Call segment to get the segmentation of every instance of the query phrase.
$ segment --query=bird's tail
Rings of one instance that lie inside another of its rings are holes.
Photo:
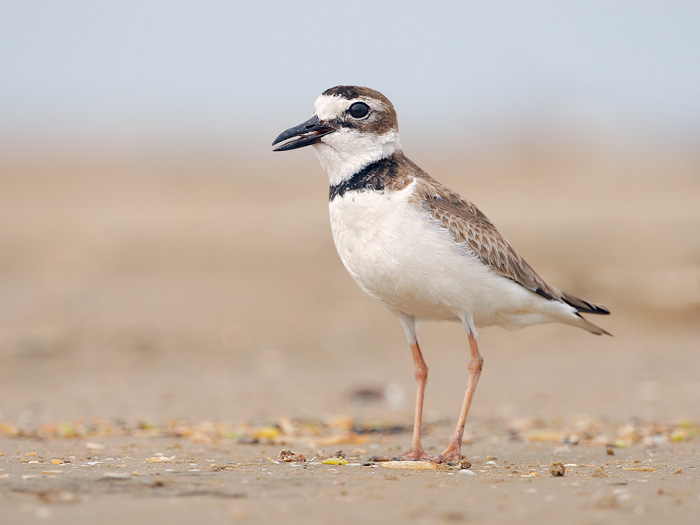
[[[591,322],[581,316],[580,313],[585,313],[607,315],[611,312],[604,306],[581,299],[566,292],[562,292],[562,300],[577,310],[576,317],[572,323],[596,335],[607,335],[612,336],[612,334],[603,329]]]
[[[576,314],[576,316],[571,322],[571,324],[582,328],[596,335],[605,335],[612,336],[612,334],[584,318],[580,314]]]

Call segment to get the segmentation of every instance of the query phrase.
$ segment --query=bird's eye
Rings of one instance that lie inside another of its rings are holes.
[[[366,103],[362,102],[357,102],[352,104],[349,109],[349,113],[352,117],[356,119],[360,119],[365,117],[369,114],[370,108]]]

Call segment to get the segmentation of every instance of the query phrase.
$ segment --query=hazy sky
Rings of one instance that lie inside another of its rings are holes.
[[[532,121],[562,120],[600,128],[645,129],[670,133],[700,130],[700,1],[574,1],[512,0],[387,2],[371,1],[211,1],[144,0],[138,1],[0,0],[0,131],[6,137],[108,136],[126,131],[135,134],[274,134],[309,117],[314,99],[325,88],[344,83],[366,85],[383,91],[397,106],[401,122],[474,132],[474,128],[492,123],[523,127]]]

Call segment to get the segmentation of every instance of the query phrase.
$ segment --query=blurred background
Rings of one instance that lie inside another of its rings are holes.
[[[557,2],[553,1],[313,2],[134,1],[102,2],[0,2],[0,382],[3,386],[0,419],[22,425],[100,416],[134,421],[178,418],[264,421],[284,415],[308,417],[339,414],[388,417],[411,422],[414,368],[399,323],[356,288],[336,256],[328,226],[326,177],[309,149],[274,155],[269,145],[279,132],[310,117],[316,96],[337,84],[365,85],[382,91],[397,107],[405,152],[421,167],[477,204],[546,280],[573,293],[609,306],[613,316],[593,319],[617,337],[600,339],[564,326],[542,326],[511,334],[495,327],[479,333],[486,364],[471,418],[564,417],[578,412],[616,419],[700,417],[700,31],[700,4],[690,1]],[[467,342],[458,325],[426,325],[421,339],[431,372],[426,408],[430,422],[456,418],[466,381]]]

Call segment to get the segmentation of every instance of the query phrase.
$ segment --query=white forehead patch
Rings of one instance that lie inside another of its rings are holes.
[[[320,95],[316,100],[314,106],[314,111],[320,120],[331,120],[343,114],[350,106],[354,101],[349,100],[338,96]]]
[[[381,111],[383,108],[381,102],[373,98],[359,97],[349,100],[340,96],[330,95],[321,95],[316,100],[314,106],[314,113],[318,116],[320,120],[331,120],[341,116],[348,110],[350,106],[356,102],[361,101],[367,104],[373,111]]]

